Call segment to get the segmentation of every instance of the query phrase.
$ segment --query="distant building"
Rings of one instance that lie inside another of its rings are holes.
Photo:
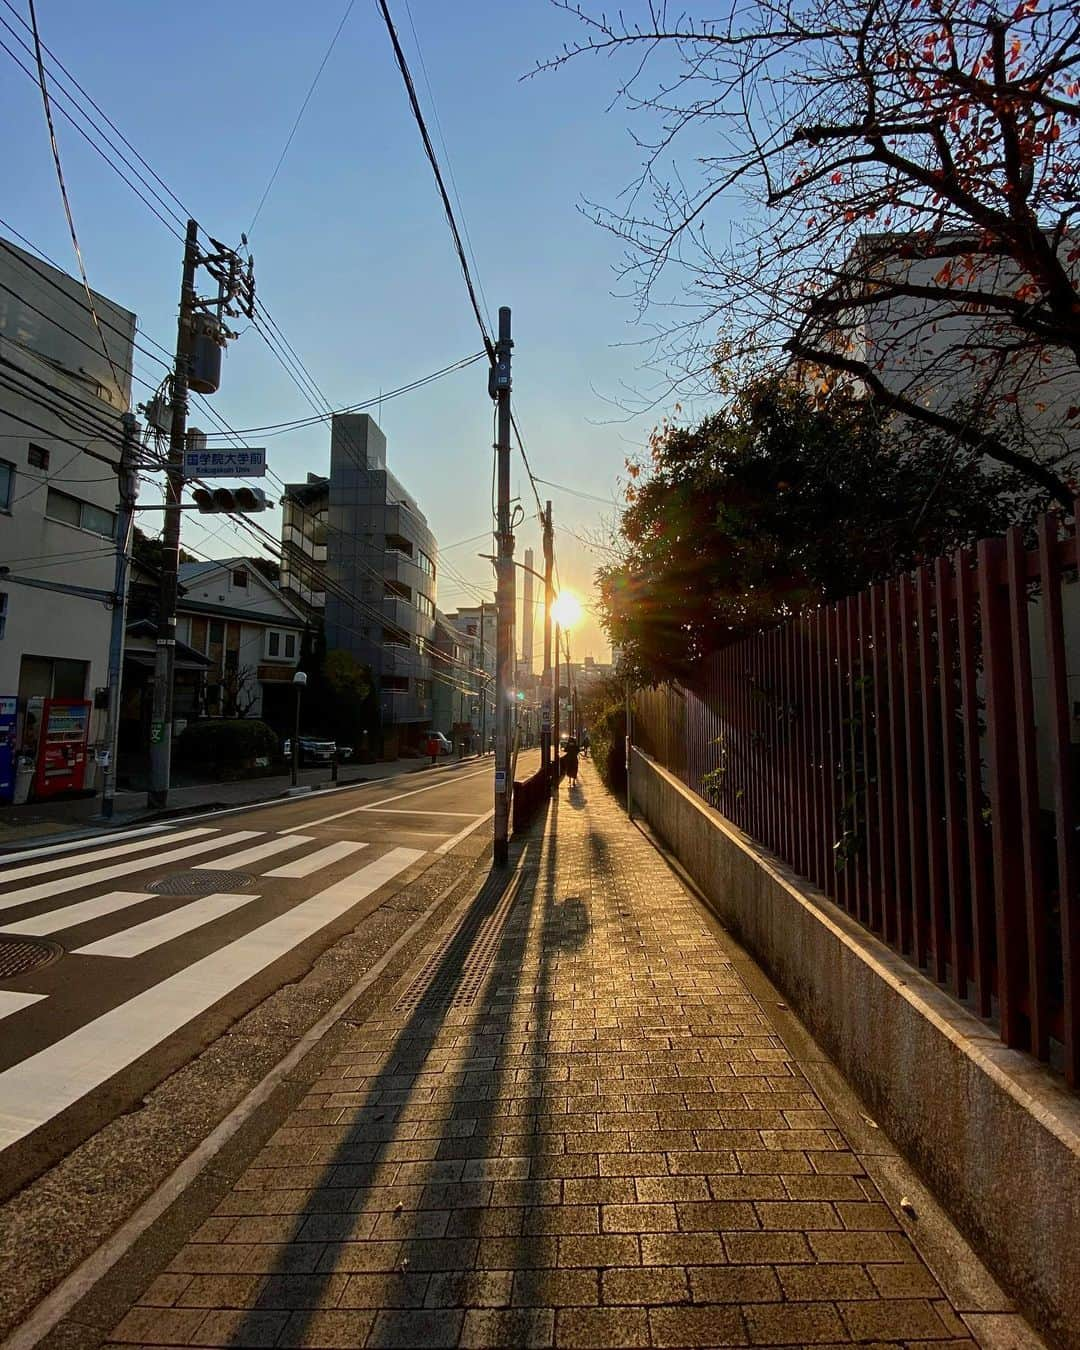
[[[135,315],[100,294],[93,297],[112,363],[106,358],[81,283],[0,238],[0,561],[9,571],[0,577],[0,698],[17,697],[21,724],[28,699],[36,696],[91,701],[95,706],[83,720],[90,745],[104,744],[110,612],[100,595],[113,592],[118,483],[113,466],[119,458],[122,414],[128,409]],[[86,775],[85,787],[95,786],[92,771]]]
[[[305,612],[322,617],[325,611],[325,573],[327,558],[327,523],[329,511],[330,479],[309,472],[305,483],[286,484],[282,504],[282,554],[279,585],[286,598]]]
[[[416,501],[386,466],[386,438],[369,415],[336,415],[332,421],[330,471],[327,477],[309,474],[306,483],[287,485],[283,506],[281,587],[285,597],[308,613],[323,616],[327,650],[344,649],[371,670],[378,697],[383,731],[394,729],[403,744],[417,744],[434,717],[432,649],[436,628],[436,541]]]
[[[210,717],[260,717],[282,734],[288,730],[293,712],[292,678],[299,664],[306,616],[258,571],[250,559],[238,558],[181,564],[178,577],[185,591],[178,605],[177,638],[211,661],[206,678],[204,714]]]

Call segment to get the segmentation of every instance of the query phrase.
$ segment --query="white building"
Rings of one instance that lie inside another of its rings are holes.
[[[299,663],[306,620],[304,614],[258,571],[249,558],[238,558],[181,564],[178,577],[184,592],[177,608],[177,639],[210,660],[205,687],[205,714],[211,717],[248,717],[266,720],[280,732],[287,732],[292,714],[292,680]]]
[[[1080,456],[1080,417],[1068,417],[1069,409],[1080,405],[1080,368],[1063,344],[1045,345],[1013,323],[1007,312],[976,301],[980,294],[1010,303],[1023,293],[1024,278],[1014,261],[982,254],[974,240],[965,253],[962,235],[949,235],[941,241],[958,250],[956,257],[927,256],[916,241],[902,235],[867,235],[845,263],[849,277],[820,298],[827,314],[811,341],[862,362],[886,389],[920,407],[944,414],[961,415],[1050,468],[1062,468]],[[1064,256],[1077,241],[1066,239],[1061,246]]]
[[[113,591],[118,483],[114,467],[120,456],[121,414],[128,410],[135,316],[99,294],[94,298],[112,365],[103,351],[81,283],[0,238],[0,568],[0,697],[17,695],[21,717],[28,699],[37,696],[97,701],[89,722],[90,744],[103,739],[111,608],[98,596],[66,591],[66,587],[106,593]]]

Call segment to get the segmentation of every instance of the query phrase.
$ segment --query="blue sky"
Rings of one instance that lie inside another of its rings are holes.
[[[577,35],[575,21],[543,0],[409,0],[435,104],[424,79],[405,0],[391,5],[437,143],[436,110],[490,310],[511,304],[515,331],[515,408],[536,474],[606,499],[616,495],[625,456],[641,446],[663,408],[627,423],[610,401],[624,386],[647,387],[632,303],[615,296],[620,245],[579,213],[584,196],[611,202],[638,162],[622,110],[606,111],[618,71],[605,60],[583,59],[556,73],[521,81],[537,60]],[[357,0],[251,237],[260,296],[334,407],[371,397],[479,349],[479,342],[438,199],[374,0]],[[233,243],[247,227],[302,99],[344,9],[344,1],[192,0],[182,8],[139,0],[39,0],[41,35],[211,234]],[[379,421],[388,437],[391,467],[419,499],[443,547],[489,528],[491,409],[480,364],[385,406]],[[61,118],[57,133],[91,284],[137,313],[145,333],[172,347],[180,260],[179,244]],[[0,119],[5,129],[5,218],[55,260],[75,271],[36,87],[1,52]],[[302,417],[311,412],[253,330],[231,345],[215,406],[234,427]],[[598,557],[564,531],[589,532],[606,512],[600,504],[542,488],[553,499],[562,579],[586,595]],[[272,467],[286,480],[326,469],[329,431],[318,428],[269,441]],[[449,550],[444,560],[473,583],[492,585],[483,542]],[[575,654],[607,655],[601,631],[590,621],[575,640]],[[442,609],[474,601],[444,570],[438,596]],[[205,543],[211,555],[240,550],[227,529]],[[518,556],[540,536],[531,519],[518,532]],[[199,548],[209,532],[188,515],[185,538]],[[514,460],[514,487],[532,504],[519,460]],[[142,357],[143,372],[156,381],[161,372]]]

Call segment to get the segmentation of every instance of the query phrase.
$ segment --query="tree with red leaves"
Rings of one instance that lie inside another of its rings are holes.
[[[666,330],[658,352],[679,383],[713,381],[737,355],[754,369],[788,360],[822,388],[851,380],[911,428],[933,429],[959,448],[1000,462],[1067,507],[1075,494],[1074,465],[1080,457],[1080,240],[1080,14],[1075,3],[1035,0],[997,5],[981,0],[729,0],[724,17],[700,20],[651,0],[640,23],[605,17],[567,0],[553,0],[587,28],[584,37],[538,68],[551,69],[585,55],[626,55],[631,64],[618,92],[629,111],[653,124],[641,173],[626,204],[613,211],[594,206],[594,217],[630,245],[627,266],[647,307],[668,268],[683,268],[696,307],[692,318]],[[663,169],[685,142],[695,165]],[[718,217],[726,225],[724,245],[713,244],[708,227]]]

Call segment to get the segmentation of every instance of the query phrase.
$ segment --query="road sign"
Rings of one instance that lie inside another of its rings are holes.
[[[266,448],[225,448],[218,450],[185,450],[183,473],[186,478],[226,477],[231,478],[263,477],[267,471]]]

